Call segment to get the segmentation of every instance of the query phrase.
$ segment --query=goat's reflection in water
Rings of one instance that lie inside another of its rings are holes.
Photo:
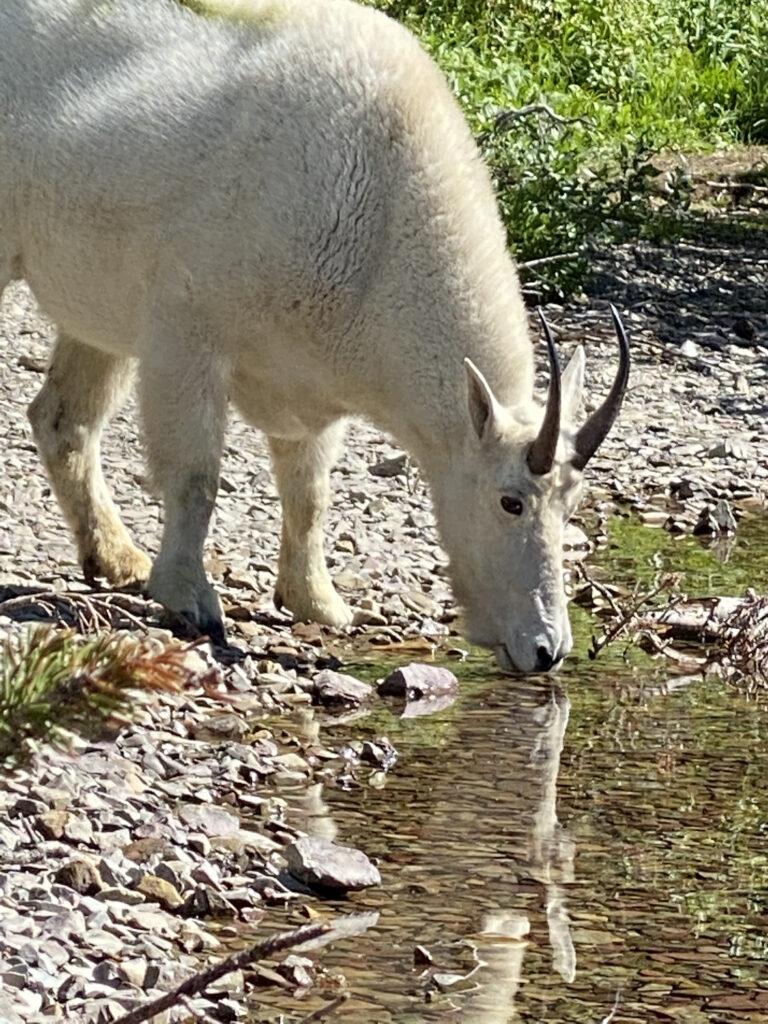
[[[474,948],[477,967],[458,990],[448,990],[462,1022],[469,1024],[506,1024],[512,1017],[531,932],[540,947],[546,927],[554,970],[567,982],[573,980],[576,964],[566,905],[565,886],[573,880],[574,844],[557,820],[557,779],[570,705],[563,691],[549,682],[515,681],[513,696],[507,691],[501,708],[481,707],[451,723],[456,730],[427,775],[424,763],[410,765],[407,752],[381,795],[380,814],[368,820],[357,841],[364,847],[403,828],[411,833],[418,818],[418,836],[408,854],[411,868],[424,863],[424,875],[442,883],[419,896],[418,916],[425,926],[444,917],[447,890],[452,889],[457,907],[466,914],[466,932],[454,935]],[[336,839],[338,830],[321,785],[315,785],[290,801],[305,830],[326,839]],[[490,868],[481,885],[461,884],[473,873],[477,861]],[[413,927],[413,906],[403,908],[402,928]],[[531,907],[531,885],[540,892],[539,913]],[[384,864],[385,886],[396,881],[397,866],[389,873]],[[406,887],[393,883],[389,895],[398,900]],[[409,942],[398,927],[397,946]],[[413,946],[423,942],[421,933],[412,934]],[[346,830],[338,841],[356,841]],[[469,845],[469,860],[461,861]]]
[[[574,844],[558,822],[556,806],[558,772],[570,705],[562,691],[553,688],[546,703],[527,709],[517,722],[522,748],[531,747],[526,773],[531,801],[531,825],[521,831],[520,838],[528,840],[520,873],[540,883],[554,967],[565,981],[571,982],[575,976],[576,959],[570,931],[563,885],[573,881]],[[499,910],[483,915],[481,930],[472,937],[481,967],[474,977],[479,987],[468,994],[463,1007],[462,1020],[472,1024],[507,1024],[511,1017],[516,992],[520,981],[531,923],[526,913]],[[511,850],[510,855],[515,862],[523,851]]]

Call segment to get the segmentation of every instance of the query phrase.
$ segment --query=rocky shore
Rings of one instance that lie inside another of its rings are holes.
[[[246,934],[254,940],[275,931],[270,908],[289,906],[296,926],[325,911],[312,886],[298,880],[291,848],[301,834],[286,822],[284,789],[387,769],[389,754],[384,748],[331,750],[324,745],[320,723],[325,705],[370,699],[364,691],[341,698],[325,685],[351,644],[461,648],[443,555],[419,471],[389,439],[367,424],[352,423],[344,456],[333,475],[334,504],[328,527],[328,558],[340,589],[358,611],[355,626],[343,637],[310,625],[294,626],[272,607],[280,514],[262,438],[235,418],[230,429],[208,561],[227,614],[233,653],[222,665],[202,646],[185,654],[184,686],[176,692],[135,691],[129,714],[113,718],[105,735],[40,745],[0,781],[0,1023],[32,1024],[58,1018],[73,1023],[111,1022],[199,970]],[[768,498],[768,288],[768,259],[754,245],[700,243],[663,246],[637,245],[595,257],[596,294],[547,311],[564,362],[579,341],[587,350],[587,409],[596,406],[613,378],[617,353],[606,302],[613,301],[621,311],[632,341],[633,372],[621,420],[590,467],[582,523],[629,505],[649,524],[689,533],[724,504],[734,518],[765,513]],[[81,582],[71,543],[35,452],[24,409],[41,384],[52,332],[23,286],[13,286],[0,306],[0,386],[5,414],[4,472],[0,481],[0,635],[11,638],[46,620],[86,633],[99,626],[126,630],[157,651],[169,641],[155,607],[139,598],[90,593]],[[247,978],[237,973],[158,1019],[228,1021],[244,1018],[257,983],[338,996],[335,980],[315,975],[311,960],[296,953]],[[132,407],[117,417],[104,441],[104,466],[127,525],[149,550],[157,548],[160,505],[142,489],[143,469]],[[544,351],[540,351],[541,387],[546,384]]]

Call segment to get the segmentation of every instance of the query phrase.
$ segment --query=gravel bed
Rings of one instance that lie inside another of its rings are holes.
[[[232,417],[207,563],[222,596],[234,651],[227,665],[215,665],[204,647],[191,655],[190,685],[180,694],[135,693],[130,719],[95,742],[73,736],[69,747],[42,745],[0,784],[0,1022],[107,1022],[180,981],[220,954],[229,937],[270,930],[269,910],[308,896],[287,873],[286,847],[300,836],[286,824],[283,790],[355,773],[354,756],[325,749],[321,739],[313,679],[319,670],[337,667],[329,632],[310,625],[294,627],[272,607],[280,513],[262,437]],[[547,307],[564,362],[579,340],[587,346],[588,409],[597,404],[612,380],[617,355],[605,299],[619,306],[631,337],[634,363],[621,421],[590,467],[585,511],[633,505],[648,522],[690,532],[707,508],[724,499],[736,515],[764,513],[768,496],[765,419],[768,397],[768,298],[765,257],[745,248],[702,245],[654,246],[644,244],[596,256],[596,293],[562,307]],[[387,644],[424,636],[449,644],[455,612],[424,486],[402,452],[370,424],[352,423],[348,446],[332,477],[335,500],[328,527],[328,556],[340,589],[359,611],[351,634]],[[83,629],[88,598],[73,559],[74,551],[34,450],[24,410],[40,385],[52,333],[23,286],[8,288],[0,310],[0,384],[6,417],[5,467],[0,482],[0,636],[19,632],[45,618]],[[104,441],[104,464],[127,525],[150,551],[158,546],[159,504],[142,489],[143,471],[133,407],[118,415]],[[244,1013],[242,976],[230,976],[214,991],[193,1001],[193,1010],[210,1020],[236,1020]],[[154,605],[128,597],[110,610],[112,627],[137,630],[140,622],[152,644],[168,641]],[[285,986],[311,985],[311,964],[295,957],[280,967]],[[165,1019],[189,1019],[192,1010],[180,1004]]]

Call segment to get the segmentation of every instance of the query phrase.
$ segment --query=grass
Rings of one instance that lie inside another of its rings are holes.
[[[662,191],[652,157],[663,151],[697,151],[748,143],[768,143],[768,0],[616,0],[611,4],[584,0],[368,0],[412,28],[445,71],[492,168],[512,250],[520,261],[530,261],[581,249],[591,241],[618,241],[648,233],[675,235],[678,223],[689,216],[690,188],[684,172],[668,174]],[[543,278],[556,291],[570,291],[583,281],[586,267],[584,259],[551,263]],[[504,116],[506,112],[534,108],[523,116]]]
[[[38,627],[24,634],[7,637],[0,648],[0,767],[8,768],[24,758],[30,749],[30,741],[36,739],[65,742],[68,733],[75,730],[86,735],[97,735],[109,719],[129,699],[128,688],[145,688],[170,691],[179,690],[195,672],[186,656],[194,645],[174,645],[159,650],[146,642],[126,635],[104,633],[87,640],[69,630],[56,630],[50,627]]]

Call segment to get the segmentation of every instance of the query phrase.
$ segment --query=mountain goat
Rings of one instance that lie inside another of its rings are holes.
[[[23,276],[59,330],[45,384],[29,410],[37,446],[75,539],[87,580],[101,574],[117,586],[144,579],[151,596],[219,643],[224,641],[221,608],[203,568],[203,547],[216,494],[228,399],[268,437],[284,515],[275,599],[301,618],[343,627],[352,617],[328,576],[322,538],[330,468],[340,443],[343,417],[360,413],[391,433],[414,455],[428,480],[457,598],[465,608],[468,637],[493,649],[503,669],[549,670],[572,645],[562,574],[562,529],[578,502],[583,468],[608,431],[621,403],[630,361],[619,321],[620,367],[605,403],[578,429],[573,426],[584,373],[580,349],[560,379],[550,338],[551,383],[544,411],[533,398],[533,355],[516,270],[508,254],[489,176],[444,78],[408,32],[382,14],[346,0],[110,0],[4,0],[0,7],[0,287]],[[126,388],[135,358],[150,471],[164,499],[164,531],[155,564],[132,543],[108,494],[99,463],[100,433]]]

